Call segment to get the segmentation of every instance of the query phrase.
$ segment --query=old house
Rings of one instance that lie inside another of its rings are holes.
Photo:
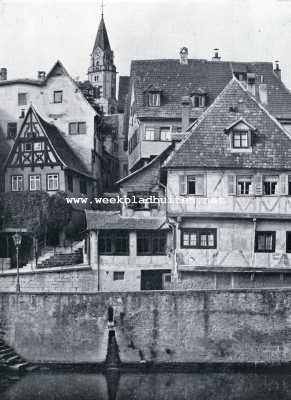
[[[129,157],[129,170],[132,171],[139,168],[164,150],[175,137],[199,117],[213,102],[218,95],[232,78],[235,75],[242,83],[272,115],[283,123],[290,125],[291,95],[281,81],[279,64],[277,64],[274,71],[272,63],[260,62],[232,62],[222,61],[217,52],[211,61],[200,59],[189,59],[187,48],[181,48],[180,59],[160,60],[143,60],[131,61],[130,87],[125,122],[128,135]]]
[[[291,282],[291,157],[291,135],[255,96],[253,96],[245,85],[234,77],[203,115],[189,129],[185,137],[170,155],[164,164],[167,171],[167,209],[169,220],[175,224],[175,263],[174,274],[178,280],[175,287],[192,288],[249,287],[264,286],[289,286]]]

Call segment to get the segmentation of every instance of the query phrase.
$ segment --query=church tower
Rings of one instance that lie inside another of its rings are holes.
[[[103,9],[99,26],[91,56],[91,64],[88,70],[88,80],[96,89],[97,103],[102,106],[104,114],[112,114],[117,112],[116,89],[116,68],[114,64],[114,55],[111,49],[105,24],[104,20]]]

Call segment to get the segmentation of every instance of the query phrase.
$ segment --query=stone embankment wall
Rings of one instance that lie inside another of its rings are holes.
[[[139,362],[143,360],[156,363],[211,362],[239,363],[250,362],[291,362],[291,290],[248,289],[248,290],[228,290],[172,292],[168,291],[157,292],[105,293],[84,294],[80,293],[63,294],[53,293],[30,293],[22,294],[0,293],[0,328],[5,331],[5,339],[23,357],[34,362],[64,362],[68,363],[103,362],[106,358],[108,338],[108,315],[109,307],[113,307],[116,337],[119,347],[120,357],[123,362]]]

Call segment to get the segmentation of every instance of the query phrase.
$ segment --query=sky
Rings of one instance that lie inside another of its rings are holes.
[[[291,90],[291,0],[104,0],[104,16],[111,46],[114,51],[116,65],[119,75],[129,75],[131,59],[178,58],[180,47],[188,46],[190,58],[211,59],[215,47],[219,48],[222,60],[245,61],[280,61],[283,80]],[[85,79],[92,49],[101,16],[101,0],[0,0],[0,67],[8,68],[8,79],[22,77],[36,78],[39,70],[48,71],[57,59],[61,60],[73,78]]]

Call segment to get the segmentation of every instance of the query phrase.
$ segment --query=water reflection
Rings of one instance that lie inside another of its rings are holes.
[[[236,373],[232,374],[226,373],[192,373],[126,373],[119,375],[118,370],[106,376],[100,373],[59,373],[45,372],[32,373],[19,378],[11,376],[0,375],[0,400],[7,400],[189,400],[283,400],[291,400],[291,374],[245,374]]]

